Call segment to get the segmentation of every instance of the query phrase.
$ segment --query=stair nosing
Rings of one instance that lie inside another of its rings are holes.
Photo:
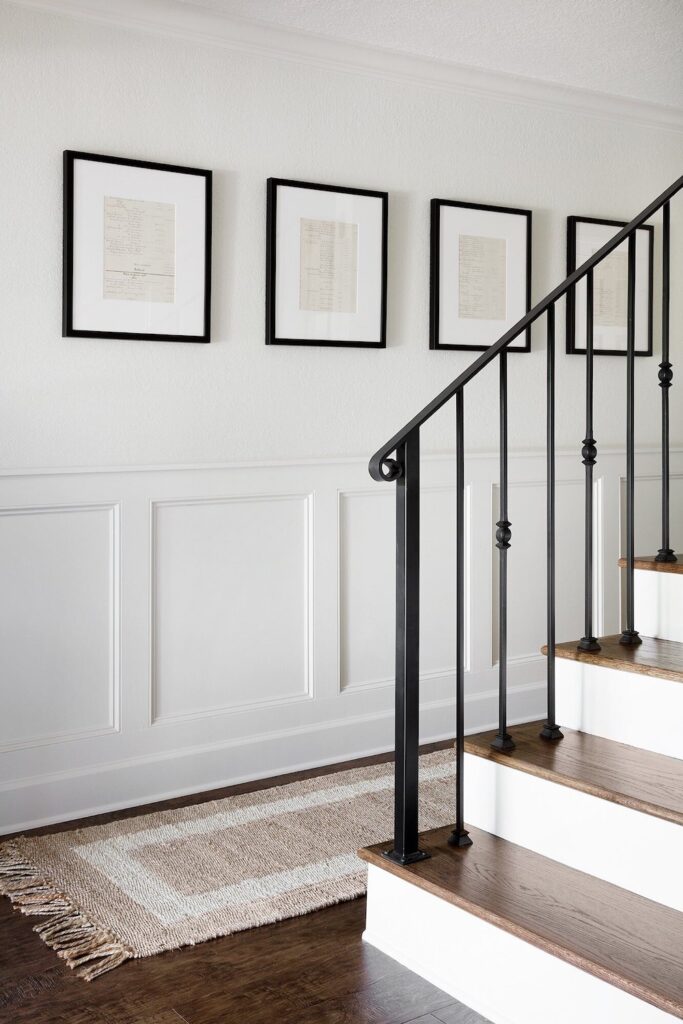
[[[683,826],[683,813],[667,807],[602,786],[587,781],[558,770],[544,767],[522,759],[523,755],[514,750],[508,753],[492,749],[484,750],[474,743],[474,737],[465,737],[465,752],[469,754],[522,772],[555,784],[562,785],[583,793],[674,824]],[[598,736],[602,743],[618,746],[625,745]],[[578,732],[564,728],[566,734]],[[673,760],[666,755],[651,754]]]
[[[656,562],[654,556],[636,556],[634,560],[634,568],[643,571],[653,571],[672,575],[683,574],[683,560],[675,562]],[[626,568],[626,558],[622,557],[617,561],[620,568]]]
[[[544,936],[538,931],[506,916],[427,878],[422,877],[420,870],[424,862],[408,865],[401,865],[383,856],[383,852],[391,849],[391,843],[383,843],[357,852],[360,858],[373,866],[378,867],[414,884],[433,895],[446,901],[560,959],[652,1005],[683,1019],[683,997],[676,1003],[644,983],[628,977],[565,944]],[[430,850],[432,857],[446,852],[439,846],[430,848],[429,841],[425,842],[425,836],[445,831],[441,829],[420,835],[420,848]],[[449,849],[452,856],[467,856],[469,848]],[[568,870],[600,882],[593,876],[573,868]],[[535,856],[563,867],[560,863],[535,852]],[[467,826],[476,842],[476,833],[483,831]],[[643,897],[636,897],[646,903],[661,906]],[[620,889],[612,883],[603,882],[605,886]],[[519,846],[503,839],[498,840],[511,846]],[[622,890],[632,896],[636,895],[627,890]]]
[[[631,661],[625,655],[623,660],[611,658],[599,651],[585,651],[578,648],[578,641],[570,641],[557,644],[555,650],[556,657],[565,660],[569,660],[615,671],[623,671],[656,679],[679,683],[683,682],[683,643],[651,637],[643,636],[643,641],[651,641],[655,643],[664,644],[680,649],[681,659],[681,669],[673,669],[663,666]],[[618,634],[598,638],[599,641],[612,643],[618,639]],[[546,656],[548,652],[547,645],[541,646],[541,653]],[[633,650],[631,647],[624,650]]]

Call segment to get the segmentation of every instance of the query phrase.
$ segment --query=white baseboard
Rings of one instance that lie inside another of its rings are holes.
[[[186,748],[6,782],[0,785],[0,834],[5,834],[233,785],[386,752],[393,749],[393,712],[383,712],[325,722],[317,725],[249,736],[239,740]],[[434,701],[421,707],[421,741],[428,744],[452,737],[454,710],[452,701]],[[544,684],[532,684],[510,690],[511,724],[538,719],[544,696]],[[497,695],[491,691],[473,696],[467,703],[468,734],[495,728]]]

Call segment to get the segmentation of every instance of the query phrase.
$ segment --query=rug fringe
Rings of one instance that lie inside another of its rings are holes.
[[[94,923],[70,900],[46,879],[37,874],[34,866],[24,858],[15,843],[0,845],[0,894],[6,895],[20,912],[28,916],[46,916],[48,920],[34,926],[34,930],[48,946],[85,980],[90,981],[134,957],[133,951],[120,942],[111,932]]]

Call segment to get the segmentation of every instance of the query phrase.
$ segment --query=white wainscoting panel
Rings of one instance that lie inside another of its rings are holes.
[[[242,708],[312,698],[312,614],[310,577],[311,495],[268,495],[262,496],[155,503],[152,512],[152,721],[210,715]]]
[[[0,717],[0,749],[8,751],[112,732],[118,727],[119,648],[119,570],[118,507],[111,505],[35,506],[0,509],[0,662],[2,670],[2,713]]]
[[[5,832],[391,749],[393,740],[395,486],[370,482],[365,458],[267,464],[0,473],[0,831]],[[454,735],[455,543],[454,461],[451,455],[425,455],[422,462],[421,673],[420,735],[423,742]],[[545,640],[545,458],[542,452],[510,455],[510,607],[509,723],[542,717],[545,706],[545,660],[538,651]],[[496,616],[494,524],[498,460],[495,452],[466,458],[466,731],[494,727],[497,714]],[[558,640],[581,635],[583,602],[583,468],[577,451],[557,456]],[[614,632],[619,617],[620,492],[624,452],[602,452],[596,484],[596,571],[605,585],[597,619]],[[683,452],[673,452],[673,535],[683,520]],[[647,481],[658,475],[659,453],[638,453],[638,474]],[[646,511],[639,513],[639,550],[654,546]],[[657,520],[655,489],[645,500]]]
[[[395,583],[395,489],[378,487],[373,490],[342,493],[340,497],[340,686],[341,691],[394,684]],[[455,489],[451,486],[423,488],[420,513],[422,599],[420,608],[421,674],[422,679],[453,676],[455,663],[454,630],[444,627],[455,622],[456,538]]]

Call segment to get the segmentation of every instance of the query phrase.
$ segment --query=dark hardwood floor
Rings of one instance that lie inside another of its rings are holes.
[[[265,1024],[419,1024],[481,1024],[483,1018],[361,941],[365,915],[364,898],[297,918],[143,960],[131,961],[88,984],[76,977],[32,931],[33,920],[12,910],[8,899],[0,899],[0,1023],[5,1024]],[[256,790],[363,764],[391,761],[393,755],[382,755],[354,762],[317,769],[35,830],[33,834],[60,831]],[[424,752],[451,745],[443,742],[424,748]]]

